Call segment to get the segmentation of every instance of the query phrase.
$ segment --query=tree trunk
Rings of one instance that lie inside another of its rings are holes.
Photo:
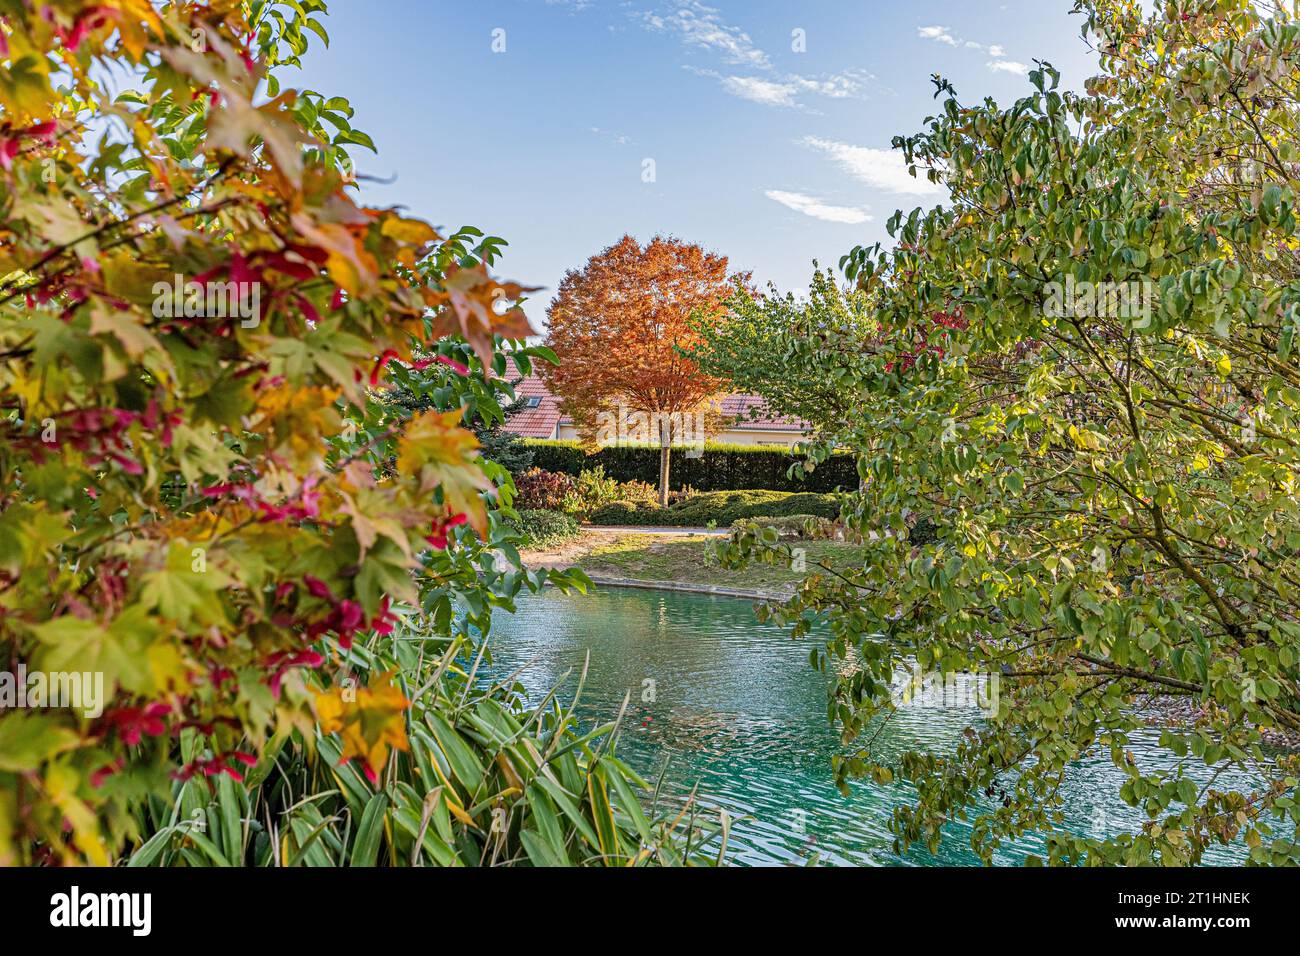
[[[660,507],[667,507],[668,503],[670,466],[671,424],[665,415],[660,422],[660,440],[661,444],[659,489]]]

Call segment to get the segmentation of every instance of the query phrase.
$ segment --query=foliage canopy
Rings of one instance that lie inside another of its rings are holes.
[[[1298,860],[1297,757],[1268,748],[1270,737],[1300,731],[1300,504],[1296,489],[1300,456],[1300,261],[1296,209],[1300,24],[1284,11],[1268,19],[1246,0],[1172,0],[1150,15],[1126,0],[1089,0],[1076,4],[1102,67],[1082,95],[1060,91],[1049,63],[1030,71],[1031,93],[1010,106],[964,103],[947,81],[935,78],[940,110],[921,134],[895,140],[916,171],[948,186],[950,201],[891,218],[894,249],[856,248],[841,264],[874,303],[879,335],[864,352],[825,369],[826,385],[856,391],[860,403],[826,434],[814,457],[845,446],[857,453],[863,488],[846,500],[846,515],[866,539],[866,561],[857,572],[811,574],[791,603],[772,612],[801,635],[823,620],[832,635],[813,662],[839,673],[830,710],[853,749],[835,767],[841,782],[862,775],[909,781],[917,797],[893,815],[899,845],[934,844],[953,817],[974,818],[973,846],[987,860],[1001,840],[1033,829],[1048,832],[1048,862],[1190,864],[1218,845],[1236,842],[1260,865]],[[892,683],[914,661],[922,670],[998,675],[1003,705],[950,754],[912,753],[889,763],[872,754],[873,730],[890,717]],[[1092,835],[1064,832],[1060,785],[1068,767],[1087,752],[1107,753],[1125,779],[1119,797],[1146,813],[1134,832]],[[740,533],[729,550],[734,562],[780,550],[756,533]],[[1151,730],[1170,699],[1191,703],[1194,718]],[[1156,752],[1135,759],[1133,741],[1149,738]]]

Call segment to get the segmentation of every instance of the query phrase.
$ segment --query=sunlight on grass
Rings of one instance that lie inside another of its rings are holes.
[[[619,577],[650,581],[668,581],[758,589],[789,589],[823,563],[836,570],[852,567],[861,557],[861,548],[836,542],[809,541],[796,544],[805,550],[806,571],[796,571],[787,567],[757,564],[739,571],[720,568],[714,555],[717,539],[668,538],[651,535],[633,534],[595,544],[575,562],[578,566],[591,575]]]

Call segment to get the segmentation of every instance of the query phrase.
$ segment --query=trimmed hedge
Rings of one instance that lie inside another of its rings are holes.
[[[629,502],[616,502],[596,510],[589,519],[593,525],[614,525],[703,527],[714,521],[717,527],[724,528],[741,519],[798,515],[838,518],[840,509],[838,496],[828,494],[790,493],[761,490],[741,490],[697,494],[666,508]]]
[[[709,443],[700,457],[689,458],[686,449],[675,448],[671,458],[670,485],[673,490],[689,487],[701,492],[754,489],[794,492],[828,493],[840,489],[850,490],[858,487],[859,481],[853,456],[835,454],[802,480],[787,477],[788,469],[799,459],[782,448]],[[531,440],[526,443],[533,453],[533,464],[545,470],[577,476],[582,470],[603,465],[606,475],[620,481],[639,480],[657,486],[659,479],[659,447],[652,445],[608,446],[588,455],[577,441]]]
[[[509,522],[522,536],[521,546],[525,548],[545,547],[564,543],[580,536],[581,530],[576,520],[570,516],[557,511],[525,508],[518,511],[518,519]]]

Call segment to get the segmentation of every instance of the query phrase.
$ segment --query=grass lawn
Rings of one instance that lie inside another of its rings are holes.
[[[719,538],[665,536],[637,533],[622,532],[589,534],[560,553],[524,553],[525,562],[576,566],[592,576],[628,578],[645,581],[669,581],[757,590],[788,591],[819,563],[825,562],[837,570],[856,566],[862,550],[855,546],[826,541],[797,541],[793,546],[805,549],[806,571],[795,571],[782,565],[754,564],[742,570],[721,569],[713,555]]]

